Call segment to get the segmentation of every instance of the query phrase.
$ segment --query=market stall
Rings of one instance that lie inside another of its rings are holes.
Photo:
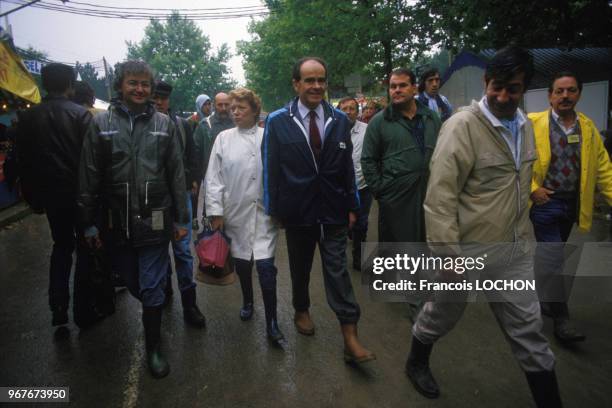
[[[15,50],[12,39],[5,30],[0,27],[0,209],[11,205],[18,201],[18,193],[7,181],[4,164],[14,148],[14,132],[13,122],[16,117],[16,111],[29,108],[33,104],[37,104],[42,100],[38,87]]]

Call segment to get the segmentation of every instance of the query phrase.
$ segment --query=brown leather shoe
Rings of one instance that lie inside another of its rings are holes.
[[[310,316],[308,311],[303,312],[295,312],[294,321],[297,330],[300,334],[309,336],[314,335],[315,331],[314,324]]]
[[[349,364],[360,364],[376,360],[376,355],[373,353],[368,351],[364,354],[360,356],[353,355],[349,350],[345,349],[344,352],[344,361]]]
[[[345,348],[344,349],[344,359],[346,363],[360,364],[375,360],[376,360],[375,354],[366,349],[359,341],[357,335],[357,324],[342,324],[341,329],[344,339]]]

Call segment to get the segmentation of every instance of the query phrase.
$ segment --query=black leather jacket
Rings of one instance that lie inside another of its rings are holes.
[[[108,111],[96,115],[86,134],[81,159],[79,178],[79,194],[80,220],[84,228],[96,224],[96,216],[101,208],[102,220],[98,224],[104,236],[108,236],[117,244],[130,244],[134,246],[154,245],[166,242],[171,239],[174,223],[186,224],[191,220],[186,208],[185,179],[181,147],[174,124],[167,115],[156,112],[152,104],[147,105],[145,113],[134,115],[120,102],[114,101]]]
[[[192,126],[187,121],[187,120],[176,115],[170,110],[168,114],[176,128],[176,133],[179,138],[181,148],[183,155],[185,174],[186,189],[190,192],[193,183],[198,181],[200,172],[198,162],[198,156],[194,139]]]
[[[91,114],[83,107],[74,103],[62,96],[49,96],[44,98],[42,103],[19,115],[17,142],[17,152],[21,185],[26,201],[35,208],[42,208],[52,206],[68,206],[75,205],[78,188],[78,170],[82,143],[84,135],[91,122]]]

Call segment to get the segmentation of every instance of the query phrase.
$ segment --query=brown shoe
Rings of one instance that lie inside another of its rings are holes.
[[[342,324],[341,328],[344,339],[345,348],[344,349],[344,359],[346,363],[360,364],[375,360],[376,360],[375,354],[365,348],[359,341],[357,335],[357,328],[356,324]]]
[[[344,360],[346,363],[353,364],[360,364],[375,360],[376,360],[376,355],[373,353],[366,350],[366,353],[362,355],[358,356],[354,355],[349,351],[345,349],[344,352]]]
[[[300,334],[310,336],[314,335],[315,331],[314,324],[310,316],[308,311],[303,312],[295,312],[294,321],[297,330]]]

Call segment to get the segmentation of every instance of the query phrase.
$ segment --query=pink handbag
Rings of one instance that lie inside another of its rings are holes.
[[[235,280],[235,275],[233,272],[233,262],[231,262],[230,249],[231,240],[226,234],[219,230],[212,231],[206,230],[198,235],[198,240],[196,246],[196,251],[199,262],[199,270],[196,275],[196,279],[210,284],[221,285],[232,284]]]

